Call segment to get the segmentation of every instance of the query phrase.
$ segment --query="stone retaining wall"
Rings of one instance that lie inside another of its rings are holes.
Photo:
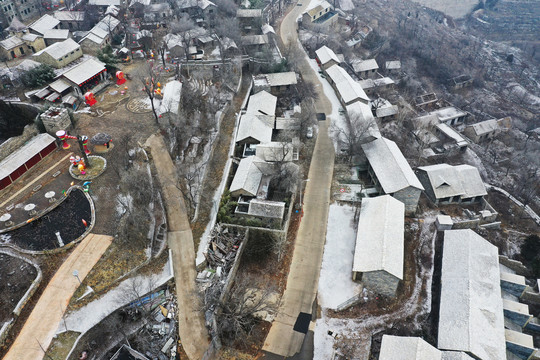
[[[16,151],[16,150],[20,148],[28,141],[39,133],[37,126],[34,124],[29,124],[24,127],[23,133],[19,136],[11,138],[4,142],[0,146],[0,161],[4,159],[9,155]]]

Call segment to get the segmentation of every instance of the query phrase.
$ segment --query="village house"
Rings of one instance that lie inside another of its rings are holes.
[[[59,42],[64,41],[71,37],[70,34],[69,30],[65,29],[49,29],[51,30],[46,30],[43,35],[43,37],[47,46],[49,46],[57,42]]]
[[[86,36],[82,38],[79,42],[84,53],[89,54],[96,56],[99,50],[103,48],[107,45],[110,45],[112,41],[112,36],[119,32],[119,27],[120,21],[110,15],[108,15],[99,22],[88,32]]]
[[[242,45],[246,53],[250,55],[255,55],[260,52],[265,48],[266,48],[269,43],[269,38],[267,34],[265,35],[247,35],[241,36]]]
[[[388,194],[399,200],[405,204],[405,210],[406,214],[413,214],[416,210],[421,193],[425,189],[416,176],[395,142],[383,137],[368,143],[362,144],[362,148],[366,156],[368,163],[367,171],[380,194]]]
[[[315,51],[317,61],[322,70],[326,70],[334,65],[339,65],[341,61],[340,60],[337,56],[332,50],[325,46],[321,47]]]
[[[351,122],[354,126],[359,127],[356,131],[356,133],[360,138],[360,143],[368,143],[381,137],[380,131],[377,123],[371,111],[370,106],[362,102],[358,101],[345,107],[346,113]],[[344,145],[348,145],[348,141],[345,141]],[[342,142],[341,137],[339,142]]]
[[[60,21],[50,15],[46,14],[28,26],[30,32],[39,35],[43,36],[47,30],[56,29],[60,29]]]
[[[395,82],[391,78],[387,77],[382,77],[378,78],[369,78],[361,80],[358,82],[362,88],[366,93],[370,95],[375,93],[375,92],[389,89],[393,88]]]
[[[217,8],[216,4],[208,0],[177,0],[176,3],[178,7],[181,12],[186,13],[198,24],[205,23],[214,18],[216,14]]]
[[[377,76],[377,71],[379,67],[375,59],[370,59],[364,60],[356,59],[358,60],[352,61],[351,66],[357,76],[364,79],[369,78],[373,78]]]
[[[404,254],[404,204],[388,195],[371,198],[363,198],[360,212],[353,264],[353,281],[361,281],[366,288],[384,296],[395,297],[398,285],[403,278]]]
[[[294,160],[299,160],[293,156],[297,154],[292,143],[278,142],[266,142],[255,145],[255,155],[263,160],[267,162],[290,162]]]
[[[401,71],[401,61],[397,60],[392,60],[394,61],[387,61],[385,62],[385,66],[386,74],[389,75],[399,75]]]
[[[447,360],[442,355],[441,351],[432,346],[421,338],[417,337],[404,337],[388,335],[384,334],[382,338],[381,346],[378,360]]]
[[[277,73],[265,74],[253,75],[253,89],[254,93],[256,93],[263,90],[271,93],[276,95],[280,93],[289,89],[293,85],[297,85],[297,77],[295,72],[285,72],[281,73]]]
[[[236,137],[236,145],[247,147],[243,150],[245,154],[249,154],[249,145],[256,144],[267,143],[272,140],[273,127],[274,117],[266,115],[246,114],[241,116]]]
[[[167,19],[169,19],[173,14],[170,4],[166,2],[161,3],[152,4],[144,8],[144,19],[145,23],[152,23],[167,24]]]
[[[472,86],[474,80],[471,76],[467,75],[462,75],[455,77],[450,80],[451,86],[456,90],[471,86]]]
[[[4,189],[11,184],[35,165],[57,148],[56,139],[52,136],[46,133],[36,135],[25,144],[0,162],[0,190]]]
[[[72,31],[82,30],[86,30],[85,27],[85,11],[55,11],[53,14],[54,18],[60,22],[60,29],[66,29]]]
[[[329,27],[337,24],[338,20],[337,12],[333,11],[333,7],[328,1],[323,0],[321,1],[315,1],[311,2],[307,9],[302,15],[302,25],[308,27],[312,25],[322,25],[326,27]]]
[[[445,230],[444,235],[441,281],[438,335],[438,348],[442,350],[455,351],[462,351],[478,359],[486,360],[491,359],[506,359],[505,329],[500,284],[500,273],[498,257],[498,249],[472,230]]]
[[[102,13],[106,11],[108,7],[112,5],[114,6],[121,7],[123,2],[122,0],[89,0],[87,5],[95,7]]]
[[[13,18],[11,24],[6,29],[11,36],[4,40],[0,41],[0,58],[9,60],[27,55],[41,50],[46,47],[45,42],[42,36],[30,33],[25,25],[20,22],[17,18]]]
[[[425,194],[430,200],[436,204],[457,204],[480,203],[487,194],[484,184],[477,168],[466,164],[454,166],[446,164],[435,164],[437,165],[424,166],[417,168],[417,174],[419,179],[425,189]]]
[[[71,39],[67,39],[67,40],[55,43],[38,52],[33,55],[34,60],[44,64],[47,64],[55,68],[61,68],[82,57],[83,54],[80,45]]]
[[[261,91],[249,97],[248,104],[246,110],[246,114],[265,115],[276,116],[277,97],[271,94],[266,91]]]
[[[395,119],[398,112],[398,105],[392,105],[388,100],[381,98],[377,98],[371,102],[372,112],[375,117],[382,121],[387,121]]]
[[[239,22],[240,28],[244,33],[250,33],[254,31],[258,31],[263,24],[263,18],[262,9],[238,9],[236,16]]]
[[[354,81],[350,75],[343,68],[338,65],[333,65],[326,70],[329,82],[333,87],[336,92],[341,103],[344,107],[358,101],[368,104],[370,100],[358,82]]]
[[[459,125],[464,123],[469,114],[468,113],[457,108],[453,106],[446,106],[430,112],[429,115],[435,115],[440,123],[445,123],[450,126]]]
[[[478,143],[482,142],[486,140],[490,140],[497,136],[501,131],[508,130],[511,126],[511,117],[508,117],[496,120],[494,119],[484,121],[474,124],[467,126],[463,131],[466,136],[470,138],[473,142]]]
[[[96,59],[90,58],[74,67],[61,75],[61,79],[72,87],[78,97],[82,98],[85,93],[100,83],[101,81],[105,80],[106,70],[105,65]]]

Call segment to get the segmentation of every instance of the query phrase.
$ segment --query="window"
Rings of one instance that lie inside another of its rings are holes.
[[[19,49],[21,54],[24,55],[25,53],[24,54],[24,50],[21,46]]]

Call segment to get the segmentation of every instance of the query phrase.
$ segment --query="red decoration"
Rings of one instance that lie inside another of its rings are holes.
[[[116,74],[117,81],[117,85],[125,84],[126,80],[124,76],[124,73],[121,71],[117,71]]]
[[[88,106],[92,106],[97,103],[97,100],[95,98],[93,93],[92,92],[88,92],[84,95],[86,102],[86,103]]]

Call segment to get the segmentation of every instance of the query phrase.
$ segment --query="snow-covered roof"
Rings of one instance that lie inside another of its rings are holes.
[[[46,30],[43,34],[44,39],[67,39],[69,36],[69,30],[65,29],[48,29],[50,30]]]
[[[159,109],[158,110],[158,114],[163,114],[168,112],[178,114],[179,110],[180,100],[181,96],[182,84],[180,81],[174,80],[165,84],[163,91],[163,98]]]
[[[14,17],[10,24],[5,30],[13,32],[19,32],[23,31],[27,29],[27,26],[20,21],[17,17]]]
[[[55,11],[53,15],[54,17],[60,21],[84,21],[85,17],[85,12],[83,11]]]
[[[55,141],[54,137],[46,133],[42,133],[37,135],[31,139],[24,145],[20,148],[8,156],[0,162],[0,179],[3,179],[9,176],[12,172],[16,170],[36,155],[45,148]]]
[[[63,78],[64,77],[69,80],[78,85],[79,85],[100,73],[105,70],[105,65],[97,59],[91,58],[79,64],[63,74]]]
[[[56,92],[61,93],[69,88],[70,88],[71,85],[62,79],[60,78],[49,85],[49,86],[52,90]]]
[[[263,173],[257,165],[257,162],[261,162],[263,161],[255,156],[250,156],[245,158],[241,159],[240,163],[235,174],[230,187],[230,192],[234,192],[242,190],[251,196],[256,196],[262,179]]]
[[[18,46],[20,46],[24,44],[24,41],[18,37],[16,36],[11,36],[4,40],[0,41],[0,46],[6,50],[10,50]]]
[[[353,62],[352,63],[353,70],[358,73],[361,72],[378,69],[379,67],[375,59],[368,59],[364,60],[357,60]]]
[[[441,360],[441,351],[440,351],[419,337],[403,337],[388,335],[384,334],[382,339],[379,357],[379,360]]]
[[[479,136],[485,134],[493,132],[499,129],[499,126],[497,120],[493,119],[488,120],[473,124],[469,126],[474,130],[475,134]]]
[[[281,86],[297,84],[296,72],[283,72],[281,73],[275,73],[265,74],[266,78],[267,78],[270,85],[271,86]]]
[[[262,24],[261,30],[263,34],[267,34],[270,33],[275,34],[275,31],[273,27],[272,26],[268,24],[264,24],[263,26]]]
[[[477,168],[466,164],[457,166],[453,166],[445,163],[420,167],[418,169],[426,173],[429,181],[429,185],[436,199],[441,199],[449,197],[458,196],[462,199],[464,199],[487,195],[485,187]]]
[[[403,280],[404,248],[404,204],[388,195],[385,195],[373,198],[363,198],[358,225],[352,272],[358,272],[385,271]]]
[[[261,143],[256,146],[256,156],[266,161],[271,162],[280,161],[278,162],[286,161],[288,162],[293,160],[293,147],[292,143],[274,142],[268,142],[264,143]]]
[[[151,0],[132,0],[129,5],[129,7],[131,7],[138,3],[144,6],[147,6],[151,4]]]
[[[185,9],[194,7],[198,7],[204,10],[205,9],[210,6],[217,6],[212,2],[208,0],[177,0],[176,2],[179,8],[181,9]]]
[[[70,38],[60,42],[57,42],[47,47],[40,51],[35,53],[33,56],[37,57],[44,53],[46,53],[50,56],[55,59],[60,59],[64,56],[77,49],[80,48],[80,45],[72,39]]]
[[[375,174],[385,193],[390,194],[408,187],[414,187],[421,190],[425,190],[416,176],[395,142],[382,137],[378,139],[362,145],[362,148]]]
[[[442,359],[440,360],[475,360],[464,352],[456,351],[442,351]]]
[[[296,130],[300,129],[301,122],[298,118],[294,118],[276,117],[275,122],[275,129],[280,130]]]
[[[463,138],[463,136],[456,131],[451,127],[445,123],[441,123],[436,125],[437,129],[448,137],[454,140],[456,144],[460,147],[467,146],[468,142]]]
[[[479,359],[506,359],[506,353],[503,308],[501,294],[498,255],[497,247],[490,243],[470,229],[462,230],[448,230],[444,232],[443,257],[442,261],[440,307],[439,315],[438,344],[439,349],[463,351],[473,355]]]
[[[355,81],[343,68],[338,65],[334,65],[326,70],[328,76],[334,84],[343,102],[348,103],[357,99],[366,102],[370,102],[368,97],[358,82]]]
[[[268,44],[268,35],[266,34],[264,35],[249,35],[241,36],[242,44],[245,45],[261,45]]]
[[[397,105],[391,105],[390,103],[390,106],[386,106],[382,107],[376,109],[376,116],[379,118],[395,115],[398,113],[398,109]]]
[[[32,42],[36,40],[37,38],[41,37],[40,35],[29,33],[25,33],[21,38],[22,40]]]
[[[120,10],[117,6],[113,5],[109,5],[111,6],[108,6],[105,12],[106,15],[109,14],[113,16],[117,16]]]
[[[239,18],[253,18],[262,17],[262,9],[238,9],[237,11],[237,15],[235,15]]]
[[[89,5],[102,6],[111,6],[109,5],[121,6],[121,0],[89,0],[88,3]]]
[[[395,61],[387,61],[385,64],[385,68],[388,70],[394,70],[401,69],[401,61],[397,60],[393,60]]]
[[[236,138],[236,142],[239,142],[251,137],[261,143],[266,143],[271,141],[272,135],[272,123],[273,117],[269,116],[252,114],[244,114],[240,119],[240,123],[238,127]]]
[[[38,33],[43,35],[47,29],[48,30],[55,28],[60,22],[59,20],[50,15],[46,14],[41,17],[41,18],[37,20],[29,26],[30,29]]]
[[[97,44],[101,44],[105,41],[105,37],[101,37],[97,35],[94,33],[88,32],[88,34],[78,42],[81,43],[86,40],[92,41],[93,42]]]
[[[330,61],[333,60],[337,63],[338,63],[339,65],[340,61],[336,54],[330,49],[326,46],[322,46],[322,47],[316,50],[315,52],[317,57],[322,65],[324,65]]]
[[[363,127],[363,131],[361,128],[358,134],[365,138],[370,136],[374,138],[380,138],[381,136],[379,128],[374,118],[371,110],[369,105],[362,102],[357,101],[350,105],[346,106],[346,110],[349,117],[355,124]]]
[[[265,91],[261,91],[256,94],[250,96],[246,111],[246,114],[265,115],[269,115],[274,116],[277,104],[277,97]]]
[[[163,41],[166,46],[169,50],[177,46],[184,48],[183,47],[183,41],[181,36],[179,35],[169,33],[164,36]]]
[[[432,114],[436,114],[439,120],[439,121],[444,122],[457,118],[467,115],[467,113],[463,111],[452,106],[447,106],[449,107],[440,108],[429,113]]]
[[[312,17],[318,13],[327,9],[331,9],[332,5],[328,2],[325,0],[312,0],[306,9],[303,14],[307,13],[308,14]]]
[[[285,211],[285,203],[283,202],[272,201],[259,199],[254,199],[250,201],[248,211],[248,215],[270,218],[278,219],[282,219]]]

